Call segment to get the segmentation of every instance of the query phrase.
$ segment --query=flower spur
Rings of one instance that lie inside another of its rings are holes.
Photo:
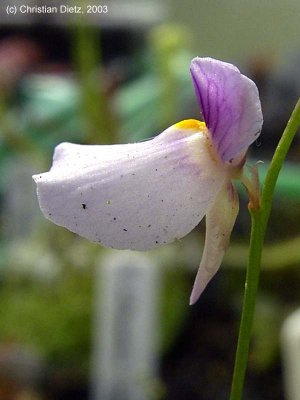
[[[194,304],[221,264],[238,211],[238,197],[231,180],[241,176],[248,146],[259,136],[263,120],[257,86],[233,65],[209,58],[194,58],[191,64],[191,73],[197,99],[205,122],[192,119],[182,121],[170,127],[154,138],[145,142],[120,145],[83,145],[64,143],[57,146],[54,153],[53,164],[49,172],[34,175],[40,207],[44,215],[53,222],[106,247],[121,249],[148,250],[184,237],[206,216],[206,236],[203,254],[190,299],[190,304]]]

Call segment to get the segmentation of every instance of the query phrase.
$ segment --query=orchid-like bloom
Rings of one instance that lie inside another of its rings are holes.
[[[247,150],[260,133],[263,120],[257,86],[233,65],[209,58],[194,58],[191,64],[191,74],[204,122],[192,119],[184,120],[170,127],[154,138],[145,142],[121,145],[83,145],[63,143],[56,147],[50,172],[34,175],[40,207],[46,218],[88,239],[104,246],[120,249],[148,250],[184,237],[206,216],[206,238],[202,258],[189,303],[194,304],[221,264],[238,211],[238,195],[231,181],[241,176]]]

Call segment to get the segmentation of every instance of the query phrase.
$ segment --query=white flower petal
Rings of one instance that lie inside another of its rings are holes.
[[[194,284],[190,300],[191,305],[195,303],[199,298],[201,294],[211,279],[219,269],[224,255],[229,243],[230,237],[239,209],[239,205],[238,196],[236,190],[230,181],[224,184],[211,208],[209,210],[206,215],[206,233],[205,244],[201,262]]]
[[[91,146],[62,143],[55,150],[53,165],[49,172],[35,176],[40,207],[45,216],[53,222],[81,235],[104,246],[123,249],[147,250],[161,244],[171,242],[186,235],[200,222],[223,183],[227,172],[219,161],[214,159],[209,150],[210,143],[202,123],[189,119],[171,127],[152,140],[135,144],[104,146]]]

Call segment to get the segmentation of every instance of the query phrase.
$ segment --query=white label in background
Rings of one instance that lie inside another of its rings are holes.
[[[97,289],[95,306],[93,364],[92,379],[92,400],[150,400],[149,391],[149,385],[156,378],[157,364],[157,357],[156,350],[158,332],[157,307],[157,299],[159,295],[157,269],[149,257],[145,254],[128,251],[110,251],[106,257],[102,259],[97,274]]]

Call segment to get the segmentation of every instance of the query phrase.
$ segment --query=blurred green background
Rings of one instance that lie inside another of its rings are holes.
[[[257,83],[260,91],[265,123],[260,138],[250,148],[248,165],[263,161],[258,167],[262,182],[272,154],[300,92],[300,30],[299,23],[300,3],[292,1],[145,1],[109,1],[107,14],[83,15],[78,16],[34,13],[7,15],[5,9],[10,2],[5,0],[1,6],[0,33],[0,365],[0,399],[15,399],[87,399],[89,395],[94,312],[96,291],[96,271],[102,268],[106,250],[44,220],[38,206],[31,174],[49,170],[54,146],[63,141],[90,144],[126,143],[151,138],[180,119],[201,118],[189,74],[189,63],[194,56],[210,56],[234,63]],[[159,364],[156,380],[149,384],[149,399],[224,399],[228,398],[242,300],[249,235],[249,220],[244,189],[240,187],[241,209],[222,268],[194,307],[188,307],[188,299],[204,242],[204,222],[184,240],[146,254],[160,269],[158,308],[160,339],[158,344]],[[284,397],[279,342],[280,329],[284,318],[300,305],[300,230],[300,143],[298,134],[279,179],[265,247],[245,399],[280,399]],[[51,7],[63,3],[50,1]]]

